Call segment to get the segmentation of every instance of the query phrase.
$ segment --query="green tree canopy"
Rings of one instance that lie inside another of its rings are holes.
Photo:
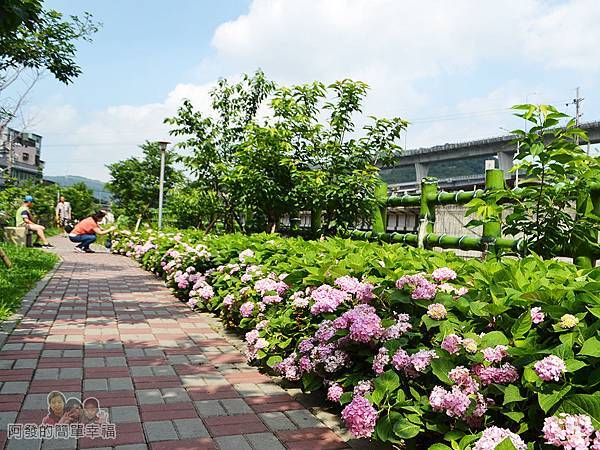
[[[197,111],[190,101],[185,101],[175,117],[164,120],[175,127],[171,133],[186,138],[178,147],[192,150],[190,155],[180,159],[197,179],[193,181],[214,193],[222,205],[211,212],[212,217],[220,211],[224,212],[222,219],[230,231],[236,221],[244,229],[242,217],[264,217],[264,228],[273,231],[284,215],[291,215],[306,209],[324,211],[326,228],[347,227],[369,218],[374,203],[374,187],[379,181],[377,164],[385,162],[399,147],[397,143],[401,131],[408,123],[398,118],[388,119],[372,118],[369,124],[357,129],[357,122],[364,122],[359,117],[368,86],[362,82],[343,80],[327,86],[319,82],[291,87],[277,87],[267,79],[261,70],[251,76],[246,75],[239,83],[231,84],[222,79],[211,93],[213,111]]]
[[[140,215],[145,219],[152,219],[158,205],[161,149],[158,143],[147,142],[139,147],[144,151],[142,158],[132,157],[107,166],[110,172],[111,179],[106,187],[114,196],[118,213],[130,216],[136,216]],[[183,177],[180,172],[175,169],[174,164],[175,154],[167,149],[165,156],[165,180],[164,187],[166,195],[177,183],[182,181]]]

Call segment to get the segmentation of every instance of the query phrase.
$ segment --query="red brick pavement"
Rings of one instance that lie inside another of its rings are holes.
[[[252,449],[259,450],[348,448],[347,444],[320,422],[268,377],[245,364],[245,359],[226,337],[214,331],[207,316],[193,312],[175,298],[161,282],[126,258],[103,253],[79,254],[72,252],[72,244],[62,237],[52,239],[63,261],[28,312],[9,337],[0,354],[0,448],[129,449]],[[95,397],[109,414],[110,423],[116,423],[116,437],[111,439],[83,437],[76,441],[6,439],[6,423],[39,423],[46,413],[46,394],[57,389],[69,397]]]

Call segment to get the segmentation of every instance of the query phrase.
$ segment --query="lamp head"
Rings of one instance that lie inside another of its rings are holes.
[[[167,146],[171,143],[167,141],[158,141],[157,144],[158,144],[160,149],[162,152],[166,151]]]

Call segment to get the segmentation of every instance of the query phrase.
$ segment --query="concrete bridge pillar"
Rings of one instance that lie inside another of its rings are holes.
[[[423,178],[427,177],[428,175],[429,165],[428,163],[424,163],[416,162],[415,164],[416,180],[417,184],[419,184]]]
[[[511,178],[510,170],[513,166],[514,152],[497,152],[497,156],[499,168],[504,172],[504,178],[507,179]]]

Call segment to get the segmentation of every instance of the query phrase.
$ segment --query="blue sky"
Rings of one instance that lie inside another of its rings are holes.
[[[574,108],[564,104],[573,98],[575,86],[582,87],[584,120],[600,120],[600,51],[596,50],[600,37],[600,2],[593,0],[502,0],[497,2],[425,0],[172,0],[168,2],[153,0],[46,0],[46,5],[68,14],[92,13],[103,25],[91,44],[82,43],[77,57],[84,73],[69,87],[46,77],[37,87],[28,104],[28,129],[44,136],[43,155],[49,175],[73,174],[108,180],[107,164],[139,153],[137,146],[147,140],[165,139],[169,129],[161,121],[174,112],[183,98],[190,98],[199,109],[208,109],[208,91],[218,77],[235,77],[260,67],[279,83],[295,83],[315,80],[330,81],[347,77],[364,80],[372,86],[365,113],[386,116],[399,116],[412,121],[405,140],[410,148],[502,134],[500,127],[511,128],[519,125],[507,108],[513,104],[528,101],[553,103],[572,113]]]

